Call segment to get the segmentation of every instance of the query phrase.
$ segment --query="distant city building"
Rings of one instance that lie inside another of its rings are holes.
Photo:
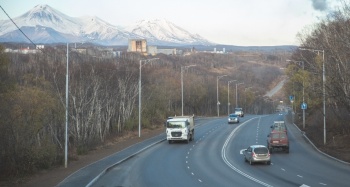
[[[24,47],[26,48],[14,49],[15,50],[8,48],[7,47],[4,51],[4,52],[9,53],[14,53],[29,54],[34,54],[38,52],[42,52],[40,50],[36,49],[31,49],[28,47]]]
[[[36,45],[36,49],[44,49],[44,45]]]
[[[156,46],[148,46],[147,43],[146,39],[131,39],[130,38],[127,52],[138,52],[144,55],[151,55],[153,56],[157,54],[176,55],[182,55],[184,51],[180,50],[175,49],[177,48],[165,49],[160,49]]]
[[[148,46],[147,49],[148,54],[153,56],[157,54],[158,53],[157,50],[157,46]]]
[[[126,51],[131,52],[137,52],[141,53],[145,55],[147,55],[147,43],[146,39],[129,39],[128,50]]]
[[[177,51],[176,48],[172,48],[174,49],[157,49],[157,53],[159,54],[160,53],[168,55],[177,55]]]

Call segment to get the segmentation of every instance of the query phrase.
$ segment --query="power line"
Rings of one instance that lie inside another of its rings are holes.
[[[36,44],[24,33],[12,19],[3,8],[0,4],[0,7],[7,16],[11,21],[23,35],[36,47]]]

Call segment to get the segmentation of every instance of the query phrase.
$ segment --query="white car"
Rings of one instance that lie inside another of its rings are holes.
[[[233,123],[239,123],[239,116],[235,114],[230,114],[228,117],[228,124]]]

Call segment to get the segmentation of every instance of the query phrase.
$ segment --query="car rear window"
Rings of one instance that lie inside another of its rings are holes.
[[[254,151],[256,154],[264,154],[268,153],[268,149],[263,147],[259,148],[255,148]]]
[[[285,139],[286,138],[286,134],[284,133],[272,133],[272,138],[275,139]]]
[[[237,115],[232,114],[228,117],[237,117]]]

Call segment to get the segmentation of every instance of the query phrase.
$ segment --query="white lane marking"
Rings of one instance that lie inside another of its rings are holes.
[[[323,183],[319,183],[320,185],[327,186],[327,184]]]
[[[287,171],[283,168],[281,168],[282,171]]]
[[[187,168],[190,169],[189,165]]]
[[[199,182],[203,182],[199,179],[198,180]]]
[[[194,175],[193,171],[191,174]]]
[[[241,155],[244,153],[242,152],[246,150],[247,149],[244,149],[240,150],[240,152]]]
[[[300,178],[302,178],[304,177],[300,175],[296,175]]]
[[[234,166],[230,163],[226,157],[226,149],[228,145],[229,140],[230,140],[235,132],[246,123],[257,118],[253,118],[246,121],[232,131],[226,140],[222,148],[221,154],[222,158],[226,164],[227,165],[232,169],[243,176],[247,178],[264,186],[269,187],[273,187],[273,186],[263,182],[245,173]],[[261,116],[260,118],[259,116],[259,122],[260,120]]]
[[[188,164],[188,161],[186,161],[186,164]]]
[[[303,184],[299,187],[310,187],[310,186]]]

